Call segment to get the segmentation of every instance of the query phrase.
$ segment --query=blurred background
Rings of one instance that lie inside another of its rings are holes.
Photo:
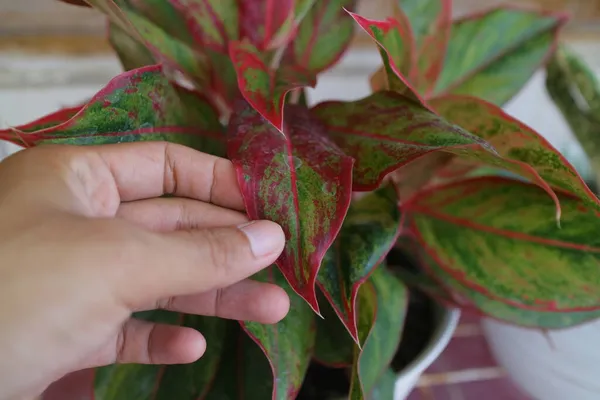
[[[54,0],[0,0],[0,123],[0,127],[19,125],[60,107],[76,104],[92,95],[122,69],[112,52],[104,35],[105,19],[93,10],[66,5]],[[511,365],[509,351],[493,343],[499,336],[514,338],[514,351],[521,352],[520,357],[539,357],[548,365],[563,365],[589,351],[589,346],[600,338],[600,327],[591,326],[546,335],[542,332],[522,332],[512,327],[487,325],[474,316],[463,315],[451,342],[440,358],[422,376],[409,400],[517,400],[532,399],[522,389],[524,380],[539,386],[561,385],[560,380],[582,386],[598,394],[595,398],[600,399],[600,386],[589,388],[592,379],[584,380],[584,376],[600,376],[600,353],[595,360],[590,358],[564,372],[557,369],[546,371],[511,371],[512,381],[507,380],[507,369],[498,365],[498,359],[504,357],[502,365]],[[519,0],[502,2],[494,0],[454,0],[454,15],[459,16],[504,3],[568,12],[573,17],[561,39],[584,58],[596,73],[600,74],[600,0]],[[368,78],[381,64],[377,50],[367,37],[358,34],[350,52],[334,69],[320,78],[318,87],[309,93],[312,102],[328,99],[357,99],[370,93]],[[506,106],[507,112],[534,128],[566,155],[577,158],[582,150],[572,140],[571,132],[545,92],[543,71],[539,71],[517,97]],[[358,12],[366,17],[384,18],[391,14],[391,0],[361,0]],[[0,156],[4,156],[18,148],[2,144]],[[571,400],[582,400],[576,394]],[[520,377],[520,386],[513,383]]]

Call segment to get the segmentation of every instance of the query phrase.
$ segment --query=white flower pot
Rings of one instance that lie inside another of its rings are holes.
[[[417,358],[410,363],[406,368],[397,375],[397,379],[395,385],[394,400],[404,400],[412,391],[423,373],[439,356],[448,344],[457,326],[460,315],[460,311],[456,309],[447,309],[440,307],[436,307],[437,313],[436,318],[438,322],[437,327],[431,338],[430,342]]]
[[[600,363],[600,347],[596,345],[600,336],[600,321],[595,321],[576,327],[563,330],[549,331],[519,327],[488,319],[484,319],[482,323],[483,330],[492,352],[497,361],[507,372],[510,377],[525,392],[537,400],[596,400],[600,399],[600,384],[598,367]]]

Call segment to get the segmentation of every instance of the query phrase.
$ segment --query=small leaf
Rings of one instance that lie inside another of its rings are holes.
[[[317,0],[298,26],[296,36],[286,52],[283,62],[284,65],[294,65],[317,74],[331,67],[337,63],[349,46],[354,35],[354,25],[350,17],[343,9],[354,9],[356,0]]]
[[[503,105],[516,94],[544,62],[555,48],[558,33],[566,21],[564,15],[543,13],[506,7],[499,7],[485,13],[473,15],[454,22],[443,70],[435,88],[434,96],[452,93],[480,97],[497,105]]]
[[[395,243],[399,233],[401,215],[399,209],[399,204],[395,188],[389,184],[383,188],[368,194],[359,200],[352,203],[345,218],[340,232],[326,254],[321,267],[318,278],[318,284],[353,338],[358,343],[358,337],[355,304],[360,286],[383,260]]]
[[[554,192],[532,167],[523,162],[501,157],[491,145],[481,138],[470,133],[456,125],[451,124],[411,100],[393,92],[378,92],[363,99],[351,102],[330,101],[319,104],[311,112],[323,122],[332,140],[348,155],[354,158],[353,191],[370,191],[378,187],[387,174],[423,156],[436,151],[442,151],[479,162],[506,169],[533,181],[546,191],[556,202],[558,217],[560,213],[560,206]]]
[[[433,89],[444,66],[444,62],[452,25],[452,0],[398,0],[402,12],[410,23],[415,40],[415,55],[418,63],[409,78],[418,92],[428,97]]]
[[[407,29],[401,23],[393,19],[389,19],[385,21],[378,21],[365,18],[353,13],[349,13],[362,29],[376,42],[379,47],[385,70],[387,79],[387,86],[391,90],[399,93],[425,106],[424,101],[414,89],[410,85],[402,74],[396,62],[397,60],[404,62],[401,55],[397,53],[398,49],[396,47],[398,42],[403,35],[402,30]],[[387,46],[392,46],[391,51]]]
[[[23,140],[23,133],[29,133],[53,127],[61,124],[73,118],[84,106],[74,106],[61,109],[26,124],[2,130],[0,130],[0,140],[4,140],[20,146],[24,146],[28,147],[30,143]]]
[[[542,178],[554,188],[561,189],[577,195],[590,205],[600,210],[600,202],[587,186],[570,163],[545,139],[526,125],[511,117],[498,107],[479,99],[461,96],[450,96],[433,99],[430,104],[441,116],[454,123],[459,125],[490,143],[503,158],[523,162],[533,167]]]
[[[126,6],[128,10],[134,12],[147,20],[158,28],[166,33],[174,39],[193,49],[196,43],[194,39],[194,31],[189,27],[185,18],[185,12],[176,7],[178,0],[126,0]],[[199,50],[199,47],[193,50]]]
[[[517,180],[495,177],[481,177],[423,191],[403,205],[403,211],[410,215],[411,230],[421,246],[436,263],[461,284],[479,292],[492,299],[521,309],[552,312],[581,311],[596,311],[600,309],[600,242],[596,233],[600,228],[600,213],[585,206],[583,202],[570,195],[559,193],[563,211],[562,228],[557,227],[550,215],[553,205],[544,193],[531,184]]]
[[[231,40],[238,40],[240,36],[239,28],[240,18],[240,11],[237,0],[170,0],[173,5],[184,18],[187,24],[185,26],[194,39],[196,46],[203,48],[207,48],[217,52],[227,54],[228,48],[228,42]]]
[[[351,183],[353,160],[345,154],[327,138],[322,126],[308,115],[307,110],[300,106],[286,105],[287,120],[281,133],[246,102],[241,99],[231,119],[228,136],[228,154],[236,169],[248,214],[251,219],[268,219],[281,224],[287,239],[286,246],[277,264],[294,290],[309,303],[314,310],[318,311],[315,289],[315,282],[320,265],[325,253],[339,232],[350,203],[352,187]]]
[[[554,103],[561,112],[583,149],[595,173],[600,174],[600,135],[598,135],[598,127],[600,127],[600,83],[594,72],[573,52],[565,46],[561,46],[547,66],[546,88]]]
[[[362,345],[362,351],[356,345],[349,399],[354,400],[369,398],[386,372],[399,346],[408,304],[408,291],[402,283],[382,265],[373,274],[367,283],[361,287],[358,298],[359,322],[358,330]]]
[[[117,54],[124,69],[127,71],[150,65],[155,65],[156,61],[152,55],[144,45],[135,39],[117,25],[110,23],[108,28],[109,42]]]
[[[173,85],[164,75],[160,66],[149,66],[121,74],[109,82],[107,86],[99,92],[72,118],[58,125],[28,133],[23,132],[18,136],[29,145],[53,144],[91,145],[140,141],[166,141],[183,144],[202,151],[217,155],[224,154],[225,138],[222,127],[217,118],[215,110],[198,94]]]
[[[315,77],[307,71],[287,67],[281,68],[276,71],[270,69],[266,64],[260,52],[248,41],[242,42],[231,42],[229,52],[238,76],[238,85],[244,97],[263,117],[269,121],[279,130],[283,130],[283,110],[286,94],[291,90],[315,85]]]
[[[279,323],[272,325],[266,325],[253,322],[243,322],[242,326],[248,334],[264,352],[270,363],[273,374],[273,399],[294,399],[299,391],[310,362],[312,351],[314,346],[316,333],[315,316],[310,307],[299,297],[295,294],[279,271],[275,267],[271,267],[254,276],[255,280],[272,283],[284,288],[290,297],[291,302],[289,314]]]

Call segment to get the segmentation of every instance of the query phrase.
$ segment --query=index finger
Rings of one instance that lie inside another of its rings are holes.
[[[112,174],[120,195],[121,201],[130,201],[157,197],[166,194],[199,200],[238,210],[244,210],[243,200],[232,163],[228,160],[197,151],[186,146],[163,142],[138,142],[134,143],[94,146],[94,150],[102,159]]]

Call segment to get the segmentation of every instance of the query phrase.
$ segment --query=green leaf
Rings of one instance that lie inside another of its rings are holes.
[[[399,201],[394,186],[389,184],[382,188],[368,194],[359,200],[352,203],[345,218],[340,232],[326,254],[320,269],[318,277],[318,284],[353,338],[358,343],[358,337],[355,304],[360,286],[383,260],[395,243],[399,233],[401,216],[399,208]]]
[[[317,362],[332,368],[340,368],[352,366],[353,361],[355,343],[349,334],[348,330],[341,321],[333,308],[326,299],[320,298],[321,309],[322,317],[316,319],[317,332],[313,357]]]
[[[369,400],[389,400],[394,398],[395,389],[395,385],[397,378],[397,374],[389,367],[383,374],[378,381],[370,395]]]
[[[314,75],[307,71],[297,68],[286,66],[275,71],[268,67],[261,53],[248,41],[242,42],[231,42],[229,52],[237,74],[239,88],[244,97],[261,115],[275,126],[281,132],[283,128],[283,110],[286,94],[292,90],[309,86],[314,87],[316,83]]]
[[[555,47],[558,33],[566,21],[564,15],[543,13],[506,7],[499,7],[488,12],[467,17],[454,22],[443,70],[435,88],[434,96],[451,93],[479,97],[498,105],[503,105],[515,95],[531,77],[536,70],[543,64]]]
[[[590,205],[600,210],[600,202],[587,186],[570,163],[546,140],[540,135],[524,124],[505,113],[497,106],[479,99],[453,95],[434,99],[430,103],[440,115],[490,143],[503,158],[527,163],[553,188],[561,189],[579,196]]]
[[[147,20],[158,28],[166,33],[174,39],[192,48],[197,44],[194,37],[194,30],[190,29],[189,23],[185,17],[185,9],[178,7],[178,0],[127,0],[125,6],[129,9]]]
[[[273,380],[271,370],[268,362],[260,348],[256,345],[240,327],[239,323],[232,321],[227,321],[227,330],[220,339],[223,341],[221,361],[210,389],[203,397],[195,397],[188,400],[232,400],[236,399],[255,400],[272,399],[271,395],[273,391]],[[275,399],[288,399],[284,396]],[[180,398],[170,397],[178,400]]]
[[[595,74],[579,57],[566,46],[561,46],[547,66],[546,88],[553,101],[561,112],[583,149],[593,169],[598,176],[600,172],[600,136],[598,132],[600,125],[600,83]]]
[[[311,112],[323,122],[332,140],[348,155],[355,159],[353,175],[353,191],[370,191],[378,187],[387,174],[434,151],[442,151],[479,162],[506,169],[533,181],[546,191],[556,202],[558,217],[560,213],[560,206],[555,194],[532,167],[523,162],[502,157],[491,145],[481,138],[470,133],[456,125],[451,124],[413,101],[394,92],[378,92],[363,99],[351,102],[330,101],[318,104]]]
[[[280,272],[274,266],[255,275],[254,279],[264,282],[272,283],[284,288],[288,294],[291,301],[289,314],[281,321],[273,325],[266,325],[253,322],[243,322],[244,329],[263,351],[269,360],[273,374],[273,399],[295,398],[300,389],[310,361],[316,335],[315,315],[310,307],[304,302],[302,298],[296,295]]]
[[[343,9],[354,10],[356,0],[317,0],[302,20],[298,27],[295,38],[285,54],[283,65],[294,65],[317,74],[331,67],[337,63],[349,46],[354,35],[354,25],[350,17]]]
[[[223,155],[225,150],[223,129],[218,120],[215,111],[207,101],[196,93],[188,91],[171,83],[164,75],[160,66],[150,66],[124,73],[111,80],[106,87],[99,92],[72,118],[61,124],[45,129],[20,134],[21,139],[30,145],[53,144],[89,145],[143,141],[167,141],[181,144],[216,155]]]
[[[403,30],[402,23],[390,18],[385,21],[378,21],[365,18],[353,13],[349,13],[357,23],[378,45],[386,73],[387,83],[387,87],[391,90],[407,97],[425,106],[424,101],[414,89],[410,85],[402,74],[396,61],[403,61],[402,57],[397,52],[397,42],[402,35],[401,30]],[[391,50],[387,46],[393,46]],[[413,63],[412,59],[408,62]]]
[[[555,221],[550,217],[553,207],[552,201],[535,186],[518,180],[496,177],[480,177],[426,190],[403,204],[403,210],[411,217],[410,229],[423,249],[444,271],[462,284],[492,299],[520,309],[553,312],[582,311],[598,311],[600,307],[600,240],[597,233],[600,229],[600,220],[598,211],[586,207],[582,201],[570,195],[559,193],[563,211],[562,228],[557,227]]]
[[[328,139],[322,126],[302,106],[286,105],[286,116],[283,133],[278,130],[241,98],[230,121],[228,135],[228,156],[235,166],[238,176],[238,181],[244,197],[247,213],[251,219],[268,219],[278,223],[284,230],[287,240],[286,247],[276,263],[294,290],[309,303],[314,310],[318,312],[315,288],[315,283],[320,265],[325,253],[339,232],[350,203],[352,190],[351,179],[353,160],[347,156]]]
[[[359,322],[358,328],[362,351],[355,345],[355,352],[350,391],[350,400],[356,400],[368,398],[388,369],[400,343],[408,302],[408,291],[402,283],[382,265],[373,274],[368,283],[361,287],[358,298]]]
[[[211,70],[209,61],[206,55],[194,50],[187,45],[171,36],[170,33],[165,31],[145,18],[130,10],[124,9],[123,11],[132,27],[142,39],[142,41],[152,54],[157,61],[168,63],[183,73],[190,79],[200,88],[205,88],[210,86],[210,76]]]
[[[113,23],[110,23],[108,28],[109,42],[117,54],[124,69],[127,71],[139,68],[145,66],[157,64],[153,56],[144,45],[135,39],[117,25]]]
[[[400,7],[410,24],[415,40],[415,56],[418,63],[409,78],[418,92],[427,97],[435,87],[437,81],[444,67],[444,62],[452,25],[451,15],[452,11],[452,0],[399,0]]]

